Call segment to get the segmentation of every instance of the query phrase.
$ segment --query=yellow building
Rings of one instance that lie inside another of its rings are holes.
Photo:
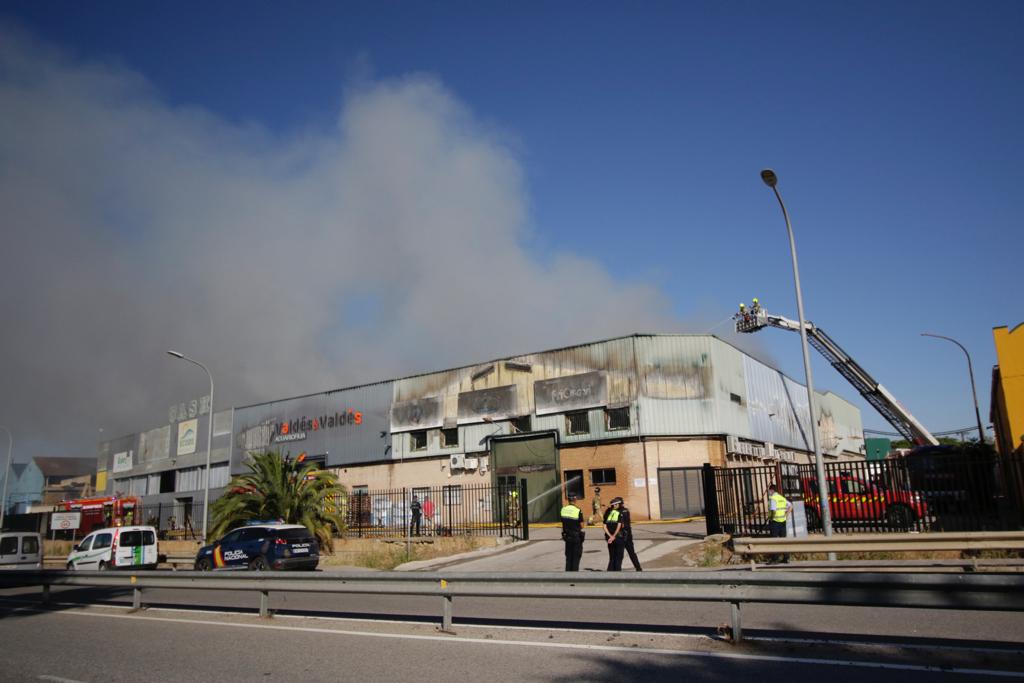
[[[990,418],[994,425],[997,450],[1004,455],[1017,451],[1024,452],[1024,322],[1010,330],[1005,326],[993,328],[997,359],[997,365],[993,368]]]

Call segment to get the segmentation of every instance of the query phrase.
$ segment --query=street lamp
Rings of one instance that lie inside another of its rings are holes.
[[[763,182],[772,189],[779,203],[785,220],[789,240],[794,278],[802,349],[810,416],[810,427],[819,487],[819,498],[823,530],[826,537],[832,536],[831,508],[816,420],[817,413],[807,337],[795,242],[789,216],[777,187],[778,178],[773,170],[765,169],[760,172]]]
[[[207,367],[201,363],[188,357],[181,353],[173,350],[168,350],[167,353],[172,356],[189,362],[199,366],[207,373],[210,383],[210,399],[208,425],[208,434],[206,460],[206,471],[204,493],[204,515],[202,531],[202,542],[205,544],[207,537],[207,533],[209,514],[209,497],[212,441],[212,431],[214,416],[214,384],[212,375]]]
[[[964,352],[967,359],[970,380],[978,430],[979,434],[979,443],[985,444],[985,434],[981,419],[976,392],[975,383],[972,364],[970,356],[966,348],[960,343],[954,339],[941,335],[930,333],[921,333],[921,336],[937,338],[946,340],[955,344]]]
[[[13,443],[13,438],[11,432],[7,427],[0,425],[0,429],[2,429],[7,433],[9,444],[4,479],[2,498],[0,498],[0,531],[2,531],[6,510],[8,483],[11,464]]]

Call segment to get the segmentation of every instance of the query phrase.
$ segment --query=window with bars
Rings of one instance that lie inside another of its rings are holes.
[[[628,407],[619,407],[621,408],[607,409],[605,412],[607,431],[625,430],[630,428],[630,413]]]
[[[590,432],[589,413],[584,411],[566,414],[566,433],[570,435],[581,434],[586,434]]]
[[[527,433],[532,431],[531,416],[528,415],[514,418],[510,419],[510,422],[513,428],[513,433]]]

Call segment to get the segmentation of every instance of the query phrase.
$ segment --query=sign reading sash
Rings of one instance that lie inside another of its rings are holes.
[[[484,417],[495,420],[516,417],[516,386],[511,384],[506,386],[459,393],[458,399],[458,424],[464,424],[482,421]]]
[[[607,381],[605,373],[598,371],[534,382],[534,393],[537,416],[598,407],[607,405]]]

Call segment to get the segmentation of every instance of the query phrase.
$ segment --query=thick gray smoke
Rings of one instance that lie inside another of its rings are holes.
[[[533,254],[523,247],[529,203],[520,162],[499,135],[476,122],[471,112],[436,80],[421,76],[366,84],[348,91],[335,129],[282,136],[225,121],[197,107],[169,107],[141,75],[119,66],[75,61],[10,29],[0,29],[0,205],[4,229],[0,257],[0,378],[0,422],[14,428],[19,461],[34,455],[92,455],[102,426],[105,438],[159,425],[171,403],[207,392],[202,370],[164,355],[167,348],[179,349],[209,365],[216,378],[218,408],[316,391],[632,332],[682,331],[665,296],[651,287],[616,281],[601,264],[569,254]]]

